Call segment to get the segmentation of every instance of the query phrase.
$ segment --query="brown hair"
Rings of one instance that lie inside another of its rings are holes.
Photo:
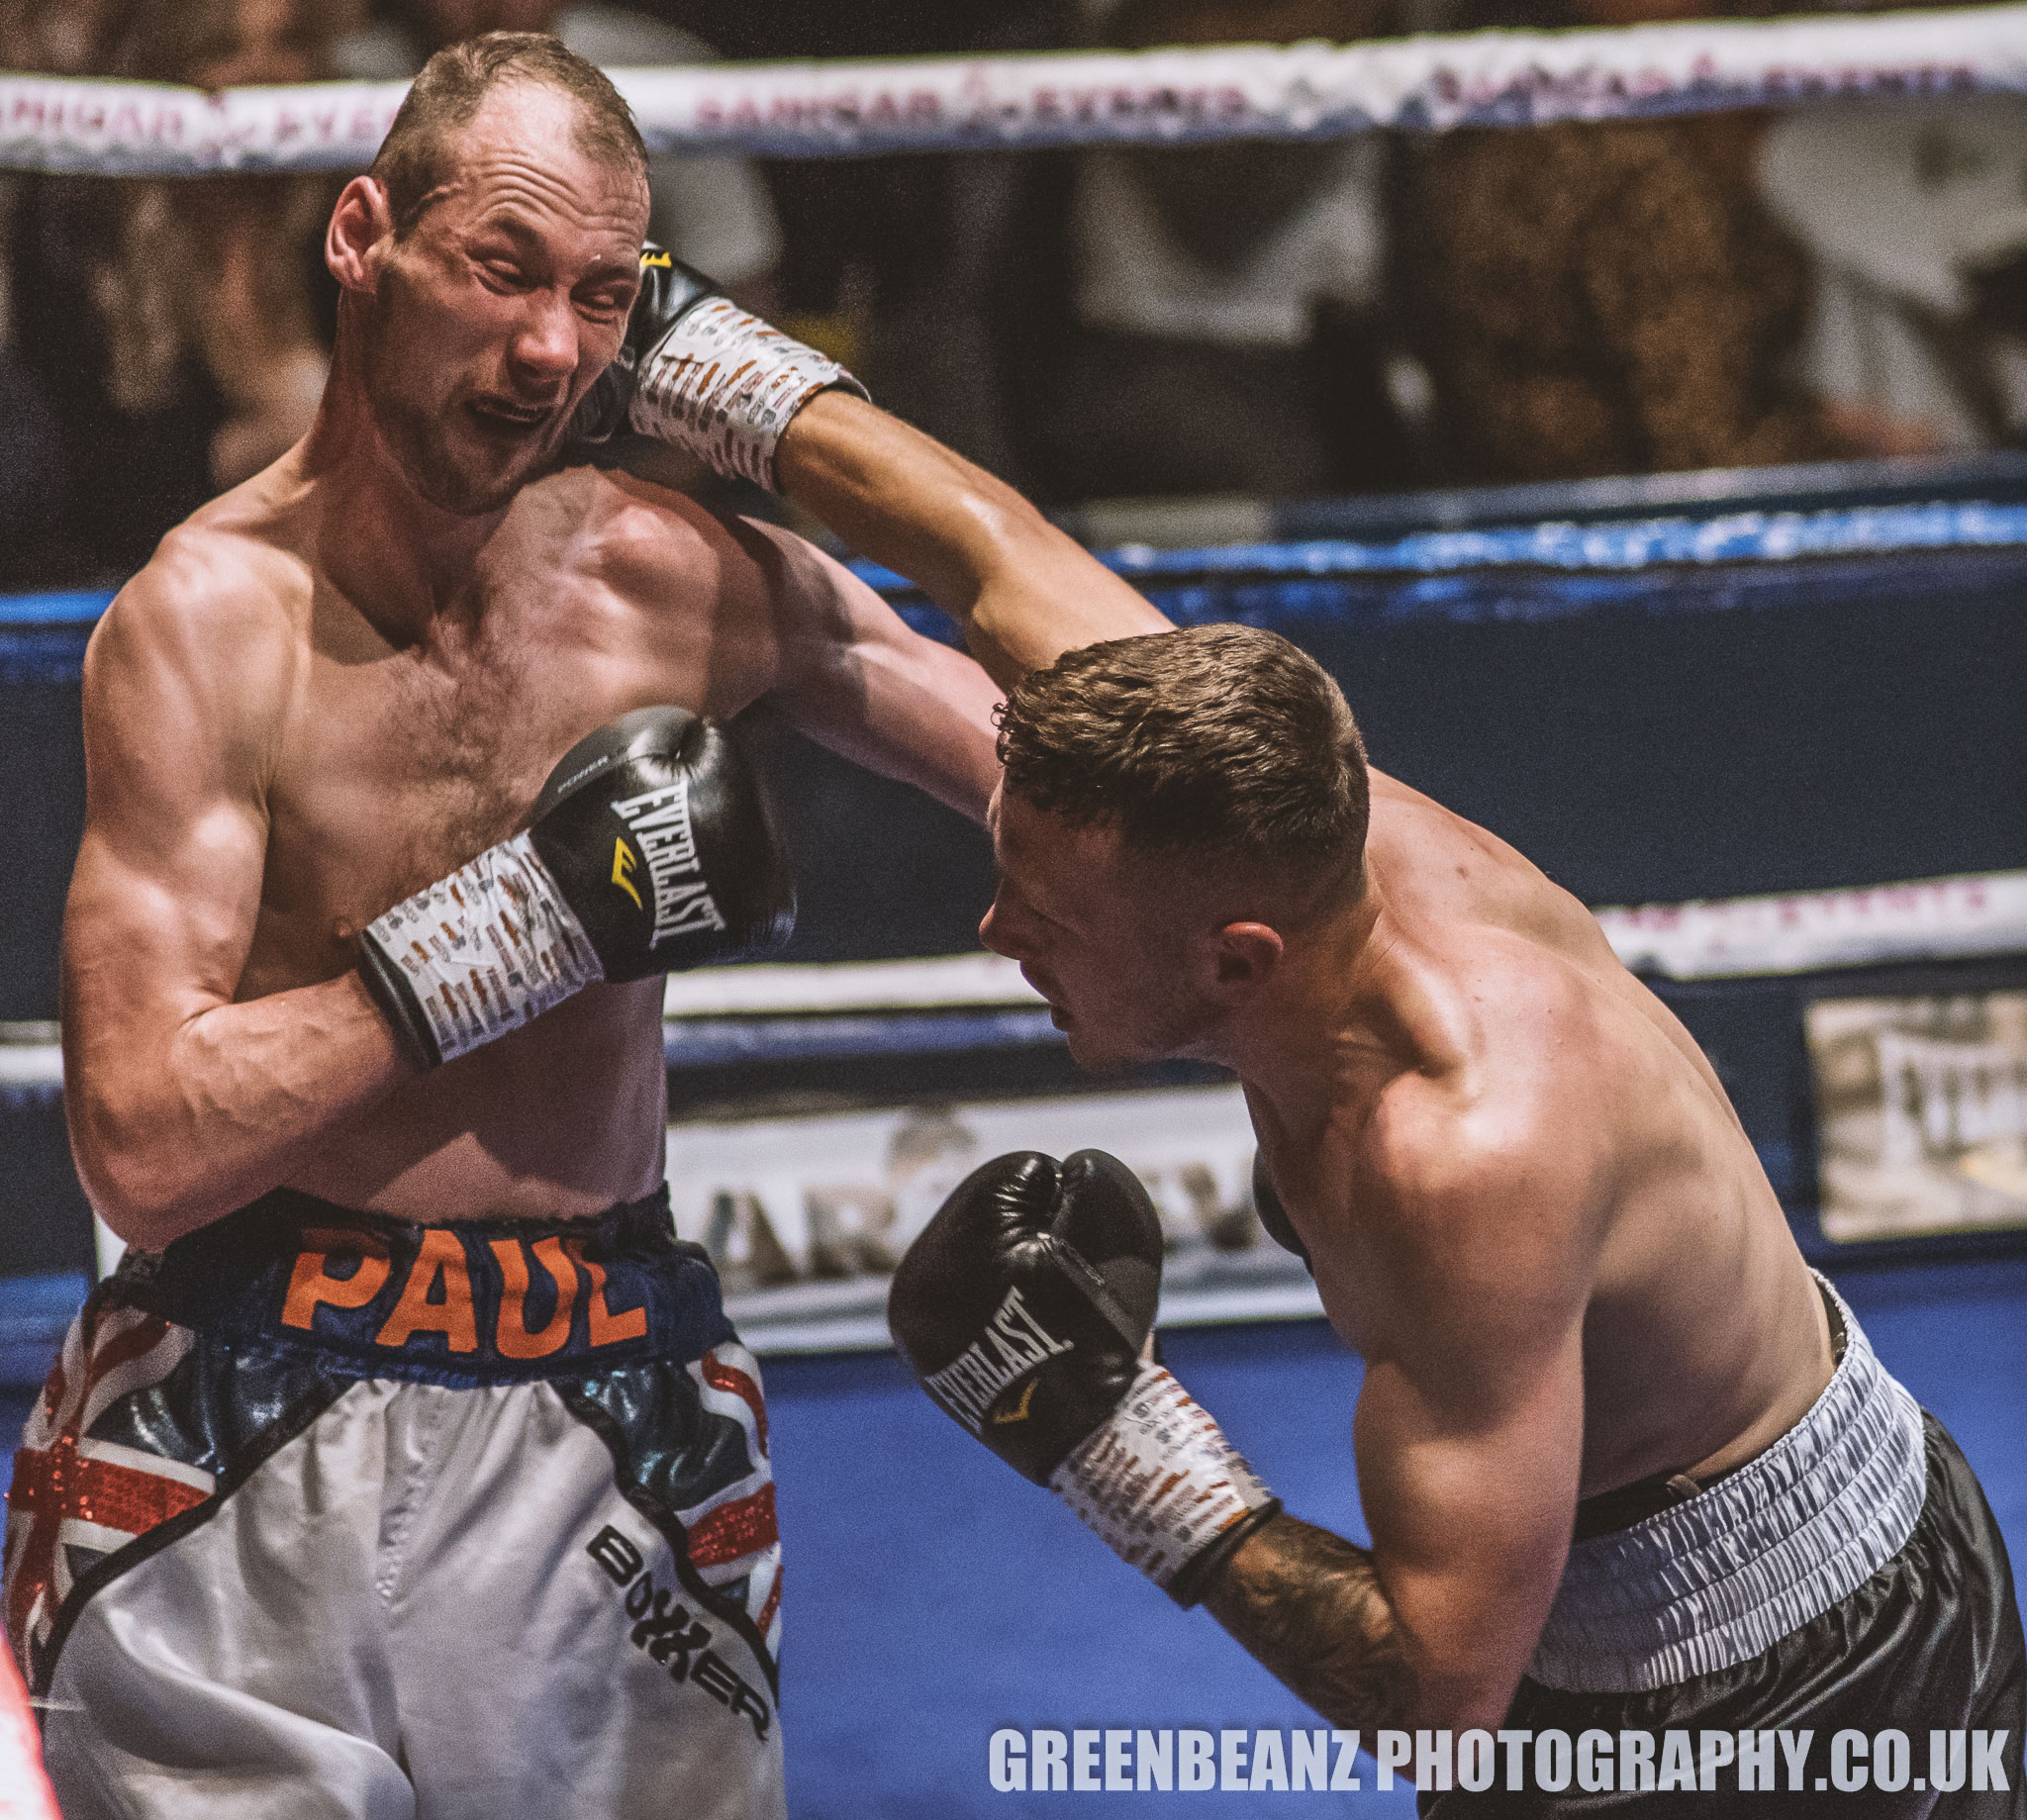
[[[1008,789],[1029,805],[1080,824],[1114,821],[1127,848],[1152,853],[1201,852],[1277,870],[1299,885],[1359,885],[1370,802],[1364,748],[1342,691],[1314,660],[1276,633],[1236,624],[1215,624],[1103,643],[1071,652],[1021,680],[1000,711],[998,747]]]
[[[646,181],[647,150],[630,110],[605,73],[547,34],[493,32],[437,49],[418,74],[368,171],[387,190],[397,239],[408,236],[433,192],[446,179],[447,142],[476,116],[489,93],[503,81],[525,82],[561,90],[578,102],[577,144],[586,155],[604,163],[627,163]]]

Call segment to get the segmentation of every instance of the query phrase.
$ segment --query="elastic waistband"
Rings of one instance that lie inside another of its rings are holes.
[[[229,1346],[260,1346],[298,1353],[349,1375],[464,1385],[580,1377],[648,1357],[690,1362],[732,1336],[715,1272],[702,1248],[676,1239],[666,1192],[578,1220],[485,1219],[423,1223],[343,1207],[292,1190],[278,1190],[153,1254],[130,1252],[103,1293],[109,1303],[140,1307]]]
[[[1920,1406],[1881,1364],[1847,1304],[1818,1277],[1846,1325],[1846,1350],[1828,1386],[1806,1414],[1764,1453],[1694,1496],[1629,1527],[1575,1543],[1528,1675],[1543,1686],[1585,1692],[1644,1692],[1748,1661],[1850,1594],[1904,1547],[1926,1499],[1926,1455]]]

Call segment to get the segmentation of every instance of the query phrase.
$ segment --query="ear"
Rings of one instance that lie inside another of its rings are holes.
[[[342,190],[328,225],[325,250],[328,267],[344,290],[370,293],[375,290],[383,248],[392,241],[393,225],[391,208],[385,187],[371,175],[353,177]]]
[[[1285,952],[1283,939],[1275,929],[1258,922],[1245,921],[1226,924],[1214,936],[1215,977],[1219,990],[1240,997],[1258,990],[1273,977]]]

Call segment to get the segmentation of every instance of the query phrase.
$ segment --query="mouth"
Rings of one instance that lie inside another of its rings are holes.
[[[484,429],[494,434],[523,435],[546,426],[555,410],[554,404],[534,406],[497,397],[482,397],[466,402],[465,411]]]
[[[1047,984],[1036,977],[1026,965],[1022,963],[1020,970],[1022,978],[1046,1002],[1052,1021],[1058,1029],[1066,1027],[1068,1013],[1060,1003],[1057,995]]]

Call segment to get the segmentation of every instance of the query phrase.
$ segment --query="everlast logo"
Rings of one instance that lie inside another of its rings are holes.
[[[702,931],[723,932],[726,925],[701,873],[691,819],[687,777],[668,786],[615,803],[613,808],[627,825],[646,858],[653,898],[654,928],[648,945],[652,948],[671,936]],[[616,853],[614,881],[639,904],[639,895],[629,883]]]
[[[1010,1383],[1050,1357],[1073,1350],[1073,1343],[1056,1339],[1026,1310],[1020,1289],[1012,1288],[982,1335],[946,1367],[924,1379],[925,1386],[946,1409],[976,1435],[981,1432],[989,1405]],[[1025,1413],[1024,1398],[1019,1415],[1009,1415],[1006,1420],[1019,1420]]]

